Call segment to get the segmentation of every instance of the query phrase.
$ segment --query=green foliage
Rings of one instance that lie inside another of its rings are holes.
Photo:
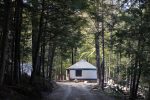
[[[71,8],[74,10],[78,11],[85,10],[88,6],[87,2],[88,4],[88,0],[71,0]]]

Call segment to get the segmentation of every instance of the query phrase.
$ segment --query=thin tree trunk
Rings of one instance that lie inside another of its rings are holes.
[[[44,39],[45,36],[42,37],[43,42],[41,46],[41,61],[42,69],[42,73],[43,79],[45,77],[45,73],[44,69],[45,65],[45,37]]]
[[[149,84],[149,88],[148,95],[146,100],[150,100],[150,82]]]
[[[14,30],[15,34],[15,49],[14,53],[15,51],[14,58],[14,81],[16,84],[19,83],[20,77],[20,45],[21,31],[22,17],[22,13],[23,1],[21,0],[16,0],[15,16],[15,32]]]
[[[72,52],[72,57],[71,55],[72,59],[72,66],[74,63],[74,49],[73,46],[71,52],[72,50],[71,54]]]
[[[77,47],[75,47],[74,54],[74,63],[76,63],[77,59]]]
[[[50,44],[49,47],[50,45],[49,50],[49,54],[48,61],[49,65],[48,63],[49,67],[49,79],[52,80],[52,75],[53,61],[56,47],[53,45],[51,46]]]
[[[109,56],[109,60],[108,71],[108,80],[111,76],[110,72],[112,71],[110,71],[111,67],[111,55],[112,55],[110,50]]]
[[[137,80],[136,77],[137,73],[138,59],[136,54],[135,57],[135,62],[133,72],[133,78],[131,87],[130,100],[135,100],[136,99],[135,92],[136,80]]]
[[[105,46],[103,45],[105,45],[104,40],[104,16],[103,12],[104,14],[103,9],[103,0],[102,1],[102,13],[101,11],[102,15],[102,67],[101,65],[102,72],[102,76],[101,74],[102,78],[102,83],[101,87],[103,91],[104,89],[104,79],[105,75],[104,77],[105,73],[105,51],[104,50]]]
[[[62,56],[61,54],[60,63],[61,63],[60,70],[60,80],[63,80],[63,63],[62,59],[63,61]]]
[[[135,94],[133,94],[137,97],[138,88],[140,80],[141,73],[142,69],[142,65],[140,59],[139,61],[139,65],[138,72],[137,79],[135,87]]]
[[[101,87],[101,72],[100,59],[100,49],[99,44],[100,46],[99,41],[99,33],[96,33],[95,36],[95,41],[96,55],[96,61],[97,73],[98,83]]]
[[[133,74],[134,70],[132,66],[135,66],[131,63],[133,62],[131,62],[130,75],[130,96],[132,92],[132,88],[134,87],[132,87],[133,81]]]
[[[38,20],[39,21],[37,16],[37,12],[36,11],[38,7],[37,8],[37,3],[32,2],[33,4],[33,10],[31,14],[32,26],[32,66],[33,70],[31,76],[31,80],[29,81],[32,81],[34,76],[35,76],[36,70],[37,70],[36,65],[36,60],[35,62],[36,58],[36,53],[35,55],[36,51],[36,48],[35,50],[37,43],[36,45],[37,40],[37,36],[38,30],[37,25],[39,24]]]
[[[11,61],[12,59],[11,64],[11,84],[13,84],[13,79],[14,81],[13,77],[14,79],[14,72],[13,74],[14,70],[14,53],[15,47],[14,49],[15,45],[14,42],[15,44],[15,34],[12,34],[11,47],[10,46],[11,50]]]
[[[141,49],[140,50],[141,45],[141,41],[140,38],[141,40],[141,36],[138,41],[138,45],[137,49],[138,53],[136,51],[135,58],[135,62],[133,70],[133,80],[130,90],[131,88],[130,93],[130,100],[135,100],[137,96],[137,92],[138,88],[137,90],[138,84],[135,83],[138,83],[140,76],[141,72],[139,72],[139,77],[137,73],[138,72],[139,60],[140,60],[138,54]]]

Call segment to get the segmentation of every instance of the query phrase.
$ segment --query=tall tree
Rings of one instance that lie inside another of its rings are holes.
[[[14,50],[15,48],[14,55],[14,81],[15,83],[19,83],[20,75],[20,70],[21,72],[20,67],[20,44],[21,34],[21,30],[22,26],[21,28],[22,22],[22,15],[23,5],[23,1],[21,0],[16,0],[15,3],[16,4],[15,9],[14,24],[15,29],[14,27],[15,30],[14,31],[15,36],[14,34],[15,38],[14,36],[15,40],[15,46]]]
[[[11,0],[4,0],[4,13],[3,20],[4,18],[3,26],[2,31],[3,29],[2,33],[3,32],[1,36],[1,40],[0,49],[1,47],[0,54],[0,66],[1,64],[0,71],[0,85],[4,84],[3,83],[5,70],[6,62],[7,54],[8,40],[9,25],[10,11],[11,5],[10,7],[11,3]]]
[[[39,23],[38,25],[40,26],[37,28],[37,23],[38,22],[34,22],[39,20],[38,19],[36,14],[34,10],[32,12],[32,24],[33,22],[32,26],[33,24],[32,39],[32,63],[33,69],[32,73],[31,80],[34,80],[34,77],[38,74],[40,70],[37,69],[40,69],[36,67],[41,66],[36,62],[38,62],[39,54],[40,45],[42,33],[43,31],[43,17],[44,19],[43,15],[44,17],[45,4],[45,0],[42,0],[41,6],[41,10],[40,15]],[[37,10],[38,6],[37,8],[37,4],[38,2],[33,1],[34,7],[36,8],[33,8]],[[37,33],[37,29],[39,30],[38,31]],[[35,20],[36,18],[37,20]]]

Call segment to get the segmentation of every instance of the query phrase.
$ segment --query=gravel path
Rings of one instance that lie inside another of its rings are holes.
[[[66,82],[62,83],[64,82],[60,83],[57,83],[61,86],[59,88],[54,91],[44,99],[47,100],[113,100],[115,99],[105,96],[104,94],[96,93],[91,92],[90,89],[91,85],[95,85],[93,84],[87,83],[83,84],[85,83],[80,83]]]

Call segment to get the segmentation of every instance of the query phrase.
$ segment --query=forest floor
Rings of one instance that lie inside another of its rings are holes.
[[[56,89],[50,94],[46,96],[45,96],[44,100],[117,100],[113,97],[108,95],[101,91],[102,92],[97,92],[93,90],[93,87],[97,84],[93,83],[85,83],[81,82],[77,83],[73,82],[58,82],[59,87]]]
[[[20,84],[10,84],[10,80],[8,79],[4,82],[8,84],[6,84],[2,86],[0,86],[0,100],[42,100],[43,96],[42,98],[42,93],[45,92],[49,94],[51,93],[54,88],[55,91],[55,87],[59,86],[56,83],[56,82],[43,79],[42,77],[36,77],[36,81],[35,79],[31,85],[30,78],[28,75],[24,75],[23,74],[22,79],[19,83]]]

